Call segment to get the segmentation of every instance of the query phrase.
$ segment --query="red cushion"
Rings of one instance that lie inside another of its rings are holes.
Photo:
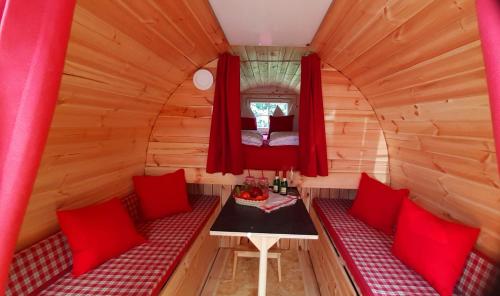
[[[395,190],[373,178],[369,177],[366,173],[362,173],[356,197],[353,205],[348,213],[369,225],[382,231],[388,234],[391,234],[396,223],[403,198],[407,197],[410,192],[406,189]]]
[[[435,216],[417,205],[405,197],[403,202],[399,216],[395,238],[392,251],[396,257],[420,274],[433,286],[440,295],[452,295],[453,289],[463,270],[465,262],[474,245],[479,233],[479,229],[447,221]]]
[[[181,169],[174,172],[160,176],[134,176],[133,180],[136,192],[139,196],[142,212],[145,219],[150,220],[159,218],[181,212],[187,212],[192,210],[188,200],[184,170]]]
[[[256,118],[246,117],[241,117],[241,130],[257,130],[257,127]]]
[[[273,132],[278,132],[282,131],[284,132],[289,131],[293,131],[293,127],[294,115],[290,115],[288,116],[281,116],[277,117],[273,116],[270,116],[270,122],[269,135]]]
[[[70,210],[57,211],[57,215],[62,231],[67,237],[73,256],[73,264],[72,275],[78,276],[89,271],[108,260],[121,254],[135,246],[141,244],[146,241],[136,230],[132,221],[119,199],[116,198],[99,204],[78,209]]]

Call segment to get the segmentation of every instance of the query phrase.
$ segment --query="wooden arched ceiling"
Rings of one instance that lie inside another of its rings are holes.
[[[78,0],[76,6],[57,106],[37,178],[18,241],[18,248],[24,247],[56,231],[57,225],[55,209],[63,207],[77,207],[104,199],[129,194],[133,189],[131,176],[144,174],[146,150],[152,127],[163,105],[172,92],[198,68],[213,60],[229,48],[224,35],[206,0],[172,1],[149,0],[145,1],[126,1]]]
[[[358,89],[342,73],[324,64],[322,70],[322,82],[329,176],[320,178],[300,176],[300,172],[292,175],[290,181],[306,190],[313,188],[357,188],[360,172],[365,171],[383,181],[388,180],[388,164],[387,147],[383,132],[372,108]],[[184,168],[188,182],[207,184],[235,184],[243,181],[244,175],[236,176],[229,174],[210,174],[206,172],[206,162],[208,151],[214,87],[204,91],[197,89],[191,79],[187,79],[173,94],[163,108],[155,124],[151,135],[146,158],[146,175],[158,175]],[[274,87],[266,88],[259,87],[241,95],[249,95],[254,98],[263,97],[279,97],[284,94]],[[224,199],[228,197],[232,187],[224,185],[221,187],[206,186],[207,192],[216,192]],[[253,171],[249,172],[254,176],[263,174],[269,178],[274,178],[275,171]],[[215,73],[217,63],[214,61],[204,67]],[[330,194],[328,190],[321,190],[323,196]],[[290,93],[286,93],[287,98],[291,97]]]
[[[203,0],[183,1],[162,1],[158,0],[138,1],[116,1],[82,0],[78,2],[78,6],[95,16],[148,49],[149,53],[154,54],[169,64],[168,68],[175,81],[182,77],[181,82],[196,69],[217,57],[218,53],[222,53],[228,49],[228,44],[222,31],[207,1]],[[118,34],[116,33],[110,37],[116,38]],[[121,41],[114,39],[117,44]],[[162,78],[169,78],[164,74]]]
[[[304,47],[279,47],[257,46],[231,46],[233,53],[240,56],[241,64],[240,74],[241,86],[242,91],[260,86],[277,86],[294,89],[298,92],[300,87],[300,61],[302,56],[309,53],[309,49]]]
[[[500,259],[500,208],[499,203],[500,189],[479,37],[477,32],[474,0],[335,0],[309,48],[319,53],[323,61],[338,69],[346,78],[340,82],[348,91],[356,85],[372,105],[384,131],[389,150],[391,180],[394,186],[407,186],[420,203],[438,213],[483,228],[478,243],[480,250],[493,257]],[[122,196],[132,191],[131,175],[144,173],[146,151],[152,127],[162,106],[175,89],[196,70],[230,48],[207,0],[162,1],[158,0],[132,1],[79,0],[76,8],[58,103],[46,147],[20,237],[19,247],[25,246],[55,231],[57,227],[54,210],[62,206],[79,206],[115,196]],[[242,87],[254,87],[270,77],[280,84],[286,76],[287,86],[298,87],[297,64],[281,64],[270,59],[281,56],[299,60],[302,53],[284,50],[272,55],[266,48],[262,65],[249,62],[242,70]],[[179,87],[177,94],[184,99],[182,105],[201,99],[189,95],[186,89]],[[342,95],[342,106],[354,99],[352,95]],[[195,111],[210,112],[210,107],[196,105]],[[316,187],[330,187],[319,178]],[[340,87],[333,86],[328,89],[335,96]],[[249,54],[258,59],[257,48]],[[206,136],[206,124],[199,129]],[[242,60],[250,58],[245,49]],[[172,148],[184,151],[184,146],[179,145]],[[242,47],[234,47],[233,52],[240,52]],[[355,108],[361,107],[355,97]],[[338,83],[334,75],[330,82]],[[344,144],[344,140],[331,144]]]
[[[342,72],[358,87],[372,105],[384,131],[389,150],[391,182],[394,186],[408,187],[417,201],[438,214],[476,226],[482,226],[478,244],[480,250],[500,260],[500,182],[497,167],[485,76],[477,24],[474,0],[411,0],[397,1],[375,0],[336,0],[329,10],[312,43],[312,49],[318,52],[322,60]]]

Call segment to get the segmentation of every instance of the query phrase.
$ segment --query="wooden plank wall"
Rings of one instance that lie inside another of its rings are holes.
[[[312,43],[312,48],[318,51],[323,60],[350,78],[373,106],[384,132],[389,147],[391,179],[393,186],[409,188],[413,197],[425,207],[442,216],[482,228],[477,248],[500,262],[500,184],[497,166],[483,62],[476,20],[475,0],[452,1],[411,0],[405,1],[363,0],[354,5],[351,0],[337,0],[330,9]]]
[[[132,189],[131,176],[144,174],[145,155],[152,126],[166,99],[185,78],[196,69],[217,57],[217,53],[227,50],[227,43],[206,1],[116,1],[82,0],[77,3],[58,102],[39,172],[18,242],[18,250],[58,230],[55,214],[55,209],[81,206],[105,199],[130,193]]]
[[[292,89],[299,93],[300,89],[300,63],[301,57],[309,52],[309,48],[305,47],[282,47],[260,46],[231,46],[232,52],[240,57],[241,65],[240,75],[241,79],[241,91],[243,92],[249,89],[266,85],[278,86],[289,89]]]
[[[328,177],[309,178],[301,177],[299,173],[293,173],[292,185],[311,188],[357,188],[360,172],[365,171],[383,181],[387,181],[388,169],[388,158],[385,140],[377,119],[371,107],[361,93],[348,79],[335,69],[325,66],[322,71],[326,128],[330,172]],[[205,170],[208,147],[213,97],[213,88],[206,91],[196,90],[191,79],[187,79],[170,98],[161,112],[153,129],[147,153],[146,175],[158,175],[181,168],[185,168],[188,182],[195,183],[232,185],[242,182],[244,176],[213,174],[207,174]],[[205,67],[215,73],[215,61]],[[273,171],[263,172],[269,178],[275,175]],[[261,171],[252,171],[251,175],[260,176]]]
[[[306,188],[356,188],[360,171],[367,171],[382,181],[388,181],[388,165],[385,135],[391,158],[390,166],[392,185],[409,187],[418,202],[440,215],[482,228],[477,248],[500,261],[500,184],[492,135],[487,92],[473,0],[414,0],[396,1],[374,0],[335,0],[312,43],[311,49],[318,52],[324,62],[323,81],[330,175],[323,178],[303,178],[295,172],[292,184]],[[143,173],[145,155],[147,150],[146,174],[159,174],[184,166],[190,182],[229,185],[241,182],[241,177],[204,173],[211,113],[212,91],[200,92],[194,88],[188,76],[229,47],[207,1],[116,1],[80,0],[77,5],[58,104],[37,180],[19,239],[19,249],[57,230],[55,210],[62,207],[75,207],[111,197],[124,195],[131,191],[131,175]]]
[[[260,99],[264,100],[269,99],[278,100],[284,100],[288,101],[293,105],[298,104],[299,96],[299,92],[293,89],[288,88],[284,88],[280,86],[276,85],[277,86],[271,86],[251,88],[241,92],[241,108],[243,108],[244,104],[249,104],[250,99]],[[290,104],[289,108],[292,106]]]
[[[326,65],[322,71],[326,129],[330,172],[328,177],[313,178],[301,177],[299,173],[294,173],[291,185],[299,187],[306,206],[309,208],[312,198],[319,196],[337,198],[353,198],[353,191],[347,188],[357,188],[361,171],[365,171],[383,181],[388,181],[388,160],[386,144],[380,127],[371,107],[361,93],[341,73]],[[240,176],[213,174],[206,174],[205,169],[209,138],[214,87],[206,91],[197,90],[194,86],[191,78],[185,81],[169,99],[160,114],[153,129],[147,153],[146,168],[146,175],[158,175],[181,168],[185,168],[187,180],[191,185],[191,192],[220,196],[222,206],[229,196],[234,185],[243,182],[244,175]],[[307,242],[302,240],[281,240],[280,249],[307,249]],[[240,243],[246,243],[245,239],[231,238],[220,238],[220,247],[233,247]],[[252,170],[250,174],[257,176],[263,174],[271,180],[274,175],[273,171],[260,172]],[[216,69],[216,60],[204,66],[215,75]]]

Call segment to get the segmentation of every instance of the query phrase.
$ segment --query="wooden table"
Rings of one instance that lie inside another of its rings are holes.
[[[266,213],[258,208],[236,204],[234,198],[230,197],[222,209],[210,230],[210,235],[225,236],[248,237],[251,242],[256,246],[260,253],[259,272],[258,295],[262,296],[266,295],[267,264],[268,250],[280,239],[318,239],[318,234],[306,208],[301,198],[294,205],[282,208],[270,213]],[[290,188],[291,193],[298,195],[298,191],[294,188]]]

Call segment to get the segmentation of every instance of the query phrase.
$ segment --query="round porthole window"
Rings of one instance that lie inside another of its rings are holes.
[[[197,88],[201,90],[206,90],[210,88],[212,86],[213,82],[213,76],[211,72],[205,69],[200,69],[195,72],[195,73],[193,77],[193,82],[196,88]]]

